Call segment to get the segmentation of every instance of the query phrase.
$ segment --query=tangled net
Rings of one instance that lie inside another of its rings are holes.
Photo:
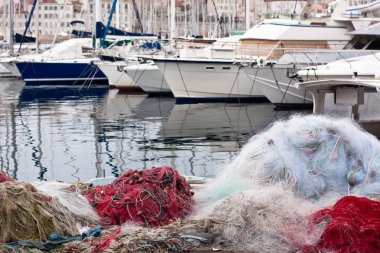
[[[38,192],[35,187],[30,184],[17,181],[8,181],[0,184],[0,223],[1,227],[0,232],[0,238],[1,242],[7,242],[21,240],[36,240],[43,241],[47,239],[50,233],[58,233],[62,235],[75,235],[77,231],[75,219],[68,210],[64,207],[55,199]]]
[[[210,219],[191,220],[190,221],[178,220],[166,226],[151,228],[144,227],[127,224],[120,226],[112,226],[107,229],[102,237],[94,237],[81,241],[71,242],[53,252],[60,253],[82,253],[105,252],[142,253],[155,252],[159,253],[176,252],[189,252],[200,247],[211,245],[212,239],[209,232],[214,231],[214,227],[218,226],[218,222]]]
[[[342,195],[350,194],[367,196],[378,194],[380,190],[380,143],[375,137],[364,131],[355,123],[348,119],[338,119],[320,116],[311,115],[306,117],[295,116],[287,121],[279,121],[273,124],[268,130],[252,137],[239,154],[217,177],[212,187],[203,192],[205,198],[213,197],[213,201],[225,198],[235,192],[239,192],[259,186],[263,187],[273,185],[277,183],[285,183],[292,187],[294,193],[300,197],[318,200],[323,195],[330,192],[336,192]]]
[[[177,171],[170,167],[155,168],[140,170],[128,170],[116,179],[110,184],[102,186],[97,186],[88,190],[87,197],[90,202],[95,208],[100,216],[102,217],[101,224],[106,225],[117,225],[122,224],[127,221],[133,221],[148,226],[160,226],[168,224],[179,218],[183,218],[190,212],[192,201],[192,193],[189,185],[183,177],[179,175]]]
[[[316,244],[309,246],[305,246],[302,251],[305,252],[334,252],[338,253],[351,252],[380,252],[380,215],[380,202],[371,200],[371,199],[352,196],[347,196],[340,199],[333,207],[322,209],[310,216],[313,225],[318,226],[319,224],[328,223],[318,242]]]
[[[85,196],[82,195],[82,190],[80,189],[84,187],[78,184],[74,185],[67,184],[59,182],[42,182],[38,183],[33,183],[37,190],[45,194],[53,197],[58,199],[61,204],[68,209],[75,218],[77,222],[83,226],[86,226],[95,224],[99,224],[99,217]]]

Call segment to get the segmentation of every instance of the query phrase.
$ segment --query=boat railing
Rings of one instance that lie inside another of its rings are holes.
[[[346,61],[349,65],[348,59],[350,58],[372,54],[380,53],[380,50],[354,50],[342,49],[308,48],[274,48],[270,49],[254,49],[246,50],[242,52],[239,58],[243,61],[247,61],[248,62],[253,61],[262,62],[262,64],[289,64],[307,66],[326,64],[333,61],[342,60]]]

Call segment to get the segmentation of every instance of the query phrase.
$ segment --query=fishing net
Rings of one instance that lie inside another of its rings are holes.
[[[86,197],[82,195],[82,189],[81,185],[73,185],[57,182],[40,182],[32,184],[37,188],[37,190],[47,195],[57,198],[60,203],[69,210],[79,224],[83,226],[87,226],[93,224],[98,224],[100,219],[96,212],[89,202]]]
[[[13,181],[16,180],[10,177],[5,173],[0,171],[0,183],[3,182]]]
[[[295,252],[304,245],[315,243],[323,232],[324,224],[319,224],[312,232],[308,231],[309,224],[305,216],[317,210],[322,206],[328,205],[335,202],[338,196],[334,195],[325,196],[318,201],[311,201],[295,196],[289,186],[285,184],[279,184],[264,188],[258,188],[236,193],[222,200],[217,202],[212,206],[206,206],[202,208],[194,218],[210,218],[220,222],[214,226],[213,235],[216,245],[223,245],[223,249],[235,252]]]
[[[286,121],[279,121],[275,123],[267,130],[257,135],[253,136],[243,148],[240,153],[218,176],[212,185],[200,194],[200,200],[214,201],[226,197],[235,192],[239,192],[257,187],[263,187],[283,182],[291,186],[297,196],[316,199],[329,192],[336,192],[342,195],[352,194],[365,195],[377,195],[380,191],[380,143],[375,137],[361,130],[357,124],[348,119],[338,119],[311,115],[306,117],[295,116]]]
[[[77,233],[75,219],[67,209],[59,203],[56,199],[38,192],[36,188],[30,184],[16,181],[4,182],[0,184],[0,223],[1,227],[0,232],[0,238],[1,242],[7,242],[21,240],[36,240],[43,241],[47,239],[50,233],[58,233],[64,235],[73,235]]]
[[[305,252],[334,252],[338,253],[349,252],[380,252],[380,219],[379,215],[380,211],[380,202],[364,198],[352,196],[346,196],[338,201],[333,207],[322,209],[310,216],[310,218],[315,227],[322,223],[327,223],[326,227],[317,243],[304,247],[302,251]],[[314,230],[313,226],[310,230]]]
[[[102,186],[97,186],[89,189],[87,193],[87,197],[90,202],[95,208],[102,218],[101,223],[105,225],[115,224],[114,225],[122,224],[127,221],[133,221],[148,226],[159,226],[168,224],[179,218],[183,218],[190,212],[192,201],[192,193],[189,185],[183,177],[179,175],[177,171],[170,167],[155,168],[140,170],[128,170],[109,184]]]
[[[191,250],[198,249],[204,246],[211,245],[212,241],[212,237],[210,232],[218,222],[210,219],[202,219],[190,221],[178,220],[166,226],[150,228],[133,225],[127,223],[121,226],[112,226],[105,230],[102,237],[92,237],[82,241],[71,242],[56,250],[57,253],[75,253],[83,252],[87,253],[94,252],[124,252],[122,253],[147,252],[191,252]]]

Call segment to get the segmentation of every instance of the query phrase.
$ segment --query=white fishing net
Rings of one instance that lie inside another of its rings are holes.
[[[336,196],[330,196],[318,202],[312,202],[295,197],[292,192],[283,185],[278,184],[274,186],[268,187],[264,190],[260,189],[249,190],[242,192],[236,193],[218,202],[208,211],[202,211],[198,218],[205,217],[220,221],[218,228],[218,233],[214,234],[215,238],[215,244],[223,245],[224,249],[241,252],[294,252],[300,249],[304,245],[314,244],[319,238],[325,227],[323,223],[312,231],[309,230],[310,227],[306,216],[317,210],[321,207],[335,202]]]
[[[77,219],[82,225],[99,224],[99,217],[85,196],[81,195],[77,187],[69,184],[57,182],[36,182],[32,184],[40,191],[48,195],[53,197],[57,197],[60,203],[68,209]]]
[[[296,195],[301,197],[318,199],[327,192],[336,192],[343,195],[353,194],[366,195],[377,195],[380,191],[380,143],[375,137],[361,130],[357,124],[346,118],[340,119],[312,115],[308,116],[295,116],[287,121],[277,121],[267,130],[257,135],[253,136],[243,148],[238,156],[221,172],[213,183],[200,195],[200,199],[210,199],[209,195],[215,201],[226,197],[235,192],[241,192],[245,190],[272,185],[278,182],[284,182],[291,186]]]

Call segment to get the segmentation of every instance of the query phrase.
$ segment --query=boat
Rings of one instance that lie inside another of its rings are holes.
[[[89,85],[93,84],[100,85],[108,85],[108,79],[98,67],[98,66],[92,63],[99,58],[91,57],[84,49],[92,45],[92,38],[74,38],[58,44],[50,50],[48,50],[38,55],[31,55],[19,57],[14,63],[21,75],[26,85]]]
[[[239,39],[241,35],[237,35],[219,39],[212,43],[202,48],[202,54],[197,45],[192,40],[190,45],[183,48],[179,51],[177,57],[173,56],[152,56],[149,59],[154,61],[166,81],[178,103],[218,102],[266,102],[267,100],[257,87],[252,86],[252,82],[241,70],[242,65],[238,64],[238,60],[234,58]]]
[[[135,84],[131,78],[124,72],[124,68],[129,64],[128,61],[117,61],[113,62],[107,61],[101,61],[99,60],[94,62],[107,77],[109,82],[110,89],[111,88],[115,88],[121,90],[132,92],[143,92],[139,86]]]
[[[124,72],[132,79],[134,84],[138,86],[145,92],[149,94],[157,94],[170,93],[171,95],[171,90],[165,79],[159,70],[159,68],[152,62],[143,62],[139,63],[131,64],[123,68]]]
[[[213,59],[191,58],[153,58],[153,60],[166,80],[175,98],[177,103],[220,102],[263,102],[267,101],[260,91],[252,83],[246,75],[242,72],[240,67],[235,65],[237,62],[232,59]]]
[[[263,96],[266,95],[259,85],[250,80],[242,70],[244,66],[250,66],[256,63],[268,62],[268,57],[280,57],[283,52],[274,49],[293,48],[301,48],[305,49],[316,48],[342,49],[351,40],[352,36],[346,34],[351,28],[347,23],[337,21],[331,18],[315,20],[307,18],[311,1],[308,1],[305,8],[300,15],[302,19],[292,20],[268,19],[256,25],[240,36],[233,36],[220,40],[215,41],[205,52],[203,57],[170,57],[153,58],[169,85],[177,101],[240,101],[245,100],[262,102],[268,100]],[[337,7],[335,11],[339,13],[344,5],[343,0]]]
[[[266,97],[274,104],[279,107],[312,106],[312,96],[304,90],[298,90],[295,85],[298,80],[289,78],[301,68],[307,66],[314,66],[338,60],[369,54],[374,50],[380,49],[378,35],[379,31],[375,32],[379,25],[376,12],[371,8],[371,14],[367,13],[365,8],[358,15],[352,16],[352,10],[359,7],[351,6],[346,6],[346,1],[338,1],[334,11],[331,16],[328,22],[309,22],[309,25],[304,21],[300,23],[295,22],[290,26],[295,26],[297,33],[291,33],[287,29],[285,33],[279,34],[278,40],[272,40],[271,45],[267,48],[260,47],[268,54],[263,54],[262,58],[254,64],[243,70],[259,87]],[[308,46],[295,46],[295,44],[289,43],[289,39],[293,41],[298,40],[298,44],[303,44]],[[264,36],[268,39],[276,33],[270,32],[266,32]],[[280,25],[277,23],[270,23],[273,25]],[[380,5],[370,5],[380,7],[380,6]],[[258,35],[261,30],[257,30]],[[311,71],[309,75],[314,75]],[[263,24],[269,24],[268,21]]]
[[[344,60],[335,61],[327,64],[314,67],[306,68],[299,70],[295,78],[297,80],[296,87],[301,90],[307,91],[312,95],[313,101],[313,112],[316,114],[325,114],[342,117],[341,116],[350,117],[363,126],[363,128],[379,137],[380,135],[379,127],[380,119],[380,110],[378,106],[380,102],[380,53],[367,55]],[[307,73],[313,71],[313,76]]]

